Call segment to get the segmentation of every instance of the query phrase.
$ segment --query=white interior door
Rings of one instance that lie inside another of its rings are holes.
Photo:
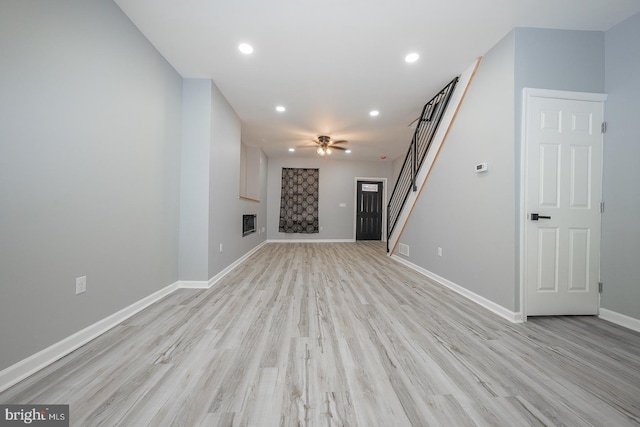
[[[597,314],[599,306],[599,274],[601,213],[602,143],[603,102],[535,96],[528,94],[525,98],[525,212],[527,216],[524,229],[525,239],[525,299],[526,315],[558,315]]]

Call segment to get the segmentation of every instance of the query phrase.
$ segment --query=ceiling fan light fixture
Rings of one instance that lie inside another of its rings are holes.
[[[346,155],[347,154],[350,154],[352,151],[349,149],[345,150]]]
[[[281,112],[287,111],[286,110],[286,108],[284,106],[280,105],[279,105],[275,107],[276,111]]]
[[[327,156],[332,154],[336,150],[341,150],[346,151],[346,149],[339,144],[344,144],[349,142],[346,140],[334,140],[330,137],[326,135],[321,135],[317,137],[317,140],[313,140],[318,146],[316,150],[317,154],[321,156]]]
[[[288,151],[291,152],[295,152],[295,148],[289,148]]]
[[[377,110],[374,110],[370,111],[369,115],[373,117],[375,117],[379,115],[379,111]]]

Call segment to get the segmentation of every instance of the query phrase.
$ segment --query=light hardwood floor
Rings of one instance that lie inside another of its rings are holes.
[[[627,426],[640,424],[640,335],[593,317],[534,318],[525,324],[512,324],[387,257],[381,242],[267,244],[209,290],[179,290],[90,343],[0,395],[0,403],[70,403],[72,426],[476,426]]]

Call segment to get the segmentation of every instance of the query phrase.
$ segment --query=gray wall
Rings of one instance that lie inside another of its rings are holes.
[[[257,202],[240,199],[241,149],[241,123],[233,109],[212,81],[203,79],[185,79],[183,99],[184,118],[180,224],[180,280],[206,281],[212,278],[266,239],[266,234],[257,232],[242,238],[242,214],[257,214],[258,225],[266,223],[266,183],[260,188],[261,202]],[[266,182],[266,157],[261,152],[259,171]]]
[[[514,197],[514,84],[514,34],[510,33],[485,55],[447,139],[444,144],[399,242],[410,246],[410,256],[403,258],[489,299],[511,310],[515,309]],[[479,174],[474,171],[475,164],[488,162],[488,172]],[[438,256],[437,247],[442,247],[442,257]]]
[[[522,88],[536,88],[571,91],[598,93],[604,93],[604,33],[597,31],[582,31],[556,30],[529,28],[516,28],[515,33],[515,96],[516,140],[520,138],[522,106]],[[519,146],[517,153],[519,160]]]
[[[516,89],[527,87],[562,90],[602,93],[604,89],[604,33],[599,31],[580,31],[527,28],[516,28],[515,33],[515,83]],[[517,91],[518,100],[521,94]]]
[[[637,51],[640,41],[640,14],[637,14],[605,33],[606,54],[605,83],[605,90],[608,96],[605,108],[605,118],[608,123],[608,129],[604,139],[604,170],[603,191],[606,208],[603,218],[602,231],[601,277],[604,285],[601,303],[602,307],[640,320],[640,224],[638,220],[640,209],[640,192],[637,187],[640,180],[640,169],[635,165],[640,156],[640,56]]]
[[[398,157],[392,161],[392,180],[391,191],[393,191],[393,187],[398,179],[404,163],[407,153],[404,153],[404,154]],[[409,145],[410,141],[406,144]]]
[[[249,201],[239,198],[240,187],[241,141],[241,124],[239,118],[217,87],[213,84],[211,92],[211,127],[212,131],[210,157],[211,170],[209,188],[209,255],[208,260],[209,278],[213,277],[266,239],[266,234],[255,233],[242,238],[242,214],[257,214],[258,227],[264,223],[266,215],[266,186],[261,187],[260,202]],[[262,156],[261,175],[266,173],[266,157]],[[220,244],[224,245],[221,253]]]
[[[363,177],[387,178],[387,186],[392,186],[392,161],[358,162],[344,161],[331,158],[312,158],[306,159],[293,157],[289,158],[269,158],[267,204],[268,213],[267,220],[267,238],[273,240],[327,239],[332,240],[354,239],[355,191],[355,177]],[[278,231],[279,225],[281,177],[282,167],[313,168],[319,168],[320,177],[319,188],[319,216],[321,232],[313,234],[298,234],[282,233]],[[345,203],[347,207],[339,207],[340,203]]]
[[[520,312],[519,278],[520,204],[520,140],[522,89],[526,87],[602,93],[604,89],[604,33],[598,32],[519,28],[512,31],[485,55],[450,134],[400,241],[410,246],[410,261],[500,305],[514,312]],[[485,161],[489,164],[489,171],[483,174],[475,174],[473,165]],[[437,256],[437,247],[443,247],[443,257]]]
[[[178,279],[178,219],[182,80],[112,1],[103,0],[3,1],[0,8],[0,224],[0,370],[155,292]],[[75,277],[87,275],[87,293],[75,297]]]
[[[516,144],[514,152],[516,159],[515,164],[516,196],[515,200],[516,226],[516,250],[519,251],[520,241],[520,233],[519,222],[521,214],[519,210],[520,198],[520,160],[521,154],[520,147],[522,116],[522,96],[524,88],[537,88],[570,91],[598,93],[604,93],[604,33],[596,31],[579,31],[526,28],[516,28],[515,33],[515,74],[514,78],[515,88],[515,137]],[[517,307],[519,308],[519,287],[516,286]],[[519,255],[516,259],[516,271],[520,270]]]
[[[180,225],[179,276],[182,281],[199,281],[208,280],[209,276],[208,265],[209,243],[209,202],[210,166],[209,155],[211,139],[211,99],[212,81],[203,79],[185,79],[183,83],[183,116],[180,194]]]

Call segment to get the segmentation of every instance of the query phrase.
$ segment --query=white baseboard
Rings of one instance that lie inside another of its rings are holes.
[[[209,282],[207,281],[179,281],[178,283],[177,281],[178,287],[178,288],[183,289],[208,289],[209,287]]]
[[[623,314],[602,308],[599,308],[599,317],[602,319],[616,324],[638,332],[640,332],[640,320]]]
[[[434,273],[393,254],[391,258],[424,275],[435,282],[452,290],[492,312],[509,321],[515,323],[523,323],[523,318],[522,313],[511,311],[492,301],[446,279]]]
[[[179,281],[177,286],[181,289],[208,289],[210,288],[221,279],[263,246],[268,242],[263,241],[240,258],[228,266],[220,272],[213,277],[207,281]]]
[[[208,289],[266,243],[262,242],[243,256],[208,281],[178,281],[101,320],[23,360],[5,369],[0,372],[0,392],[5,390],[96,338],[152,304],[179,289]]]
[[[271,239],[266,242],[269,243],[351,243],[357,241],[354,239]]]
[[[258,245],[224,269],[213,277],[208,281],[208,288],[210,288],[221,279],[230,272],[243,262],[254,253],[267,243],[267,241],[264,241]]]
[[[106,332],[140,311],[175,291],[178,287],[178,281],[97,322],[52,345],[33,355],[5,369],[0,372],[0,392],[5,390],[70,353]]]

